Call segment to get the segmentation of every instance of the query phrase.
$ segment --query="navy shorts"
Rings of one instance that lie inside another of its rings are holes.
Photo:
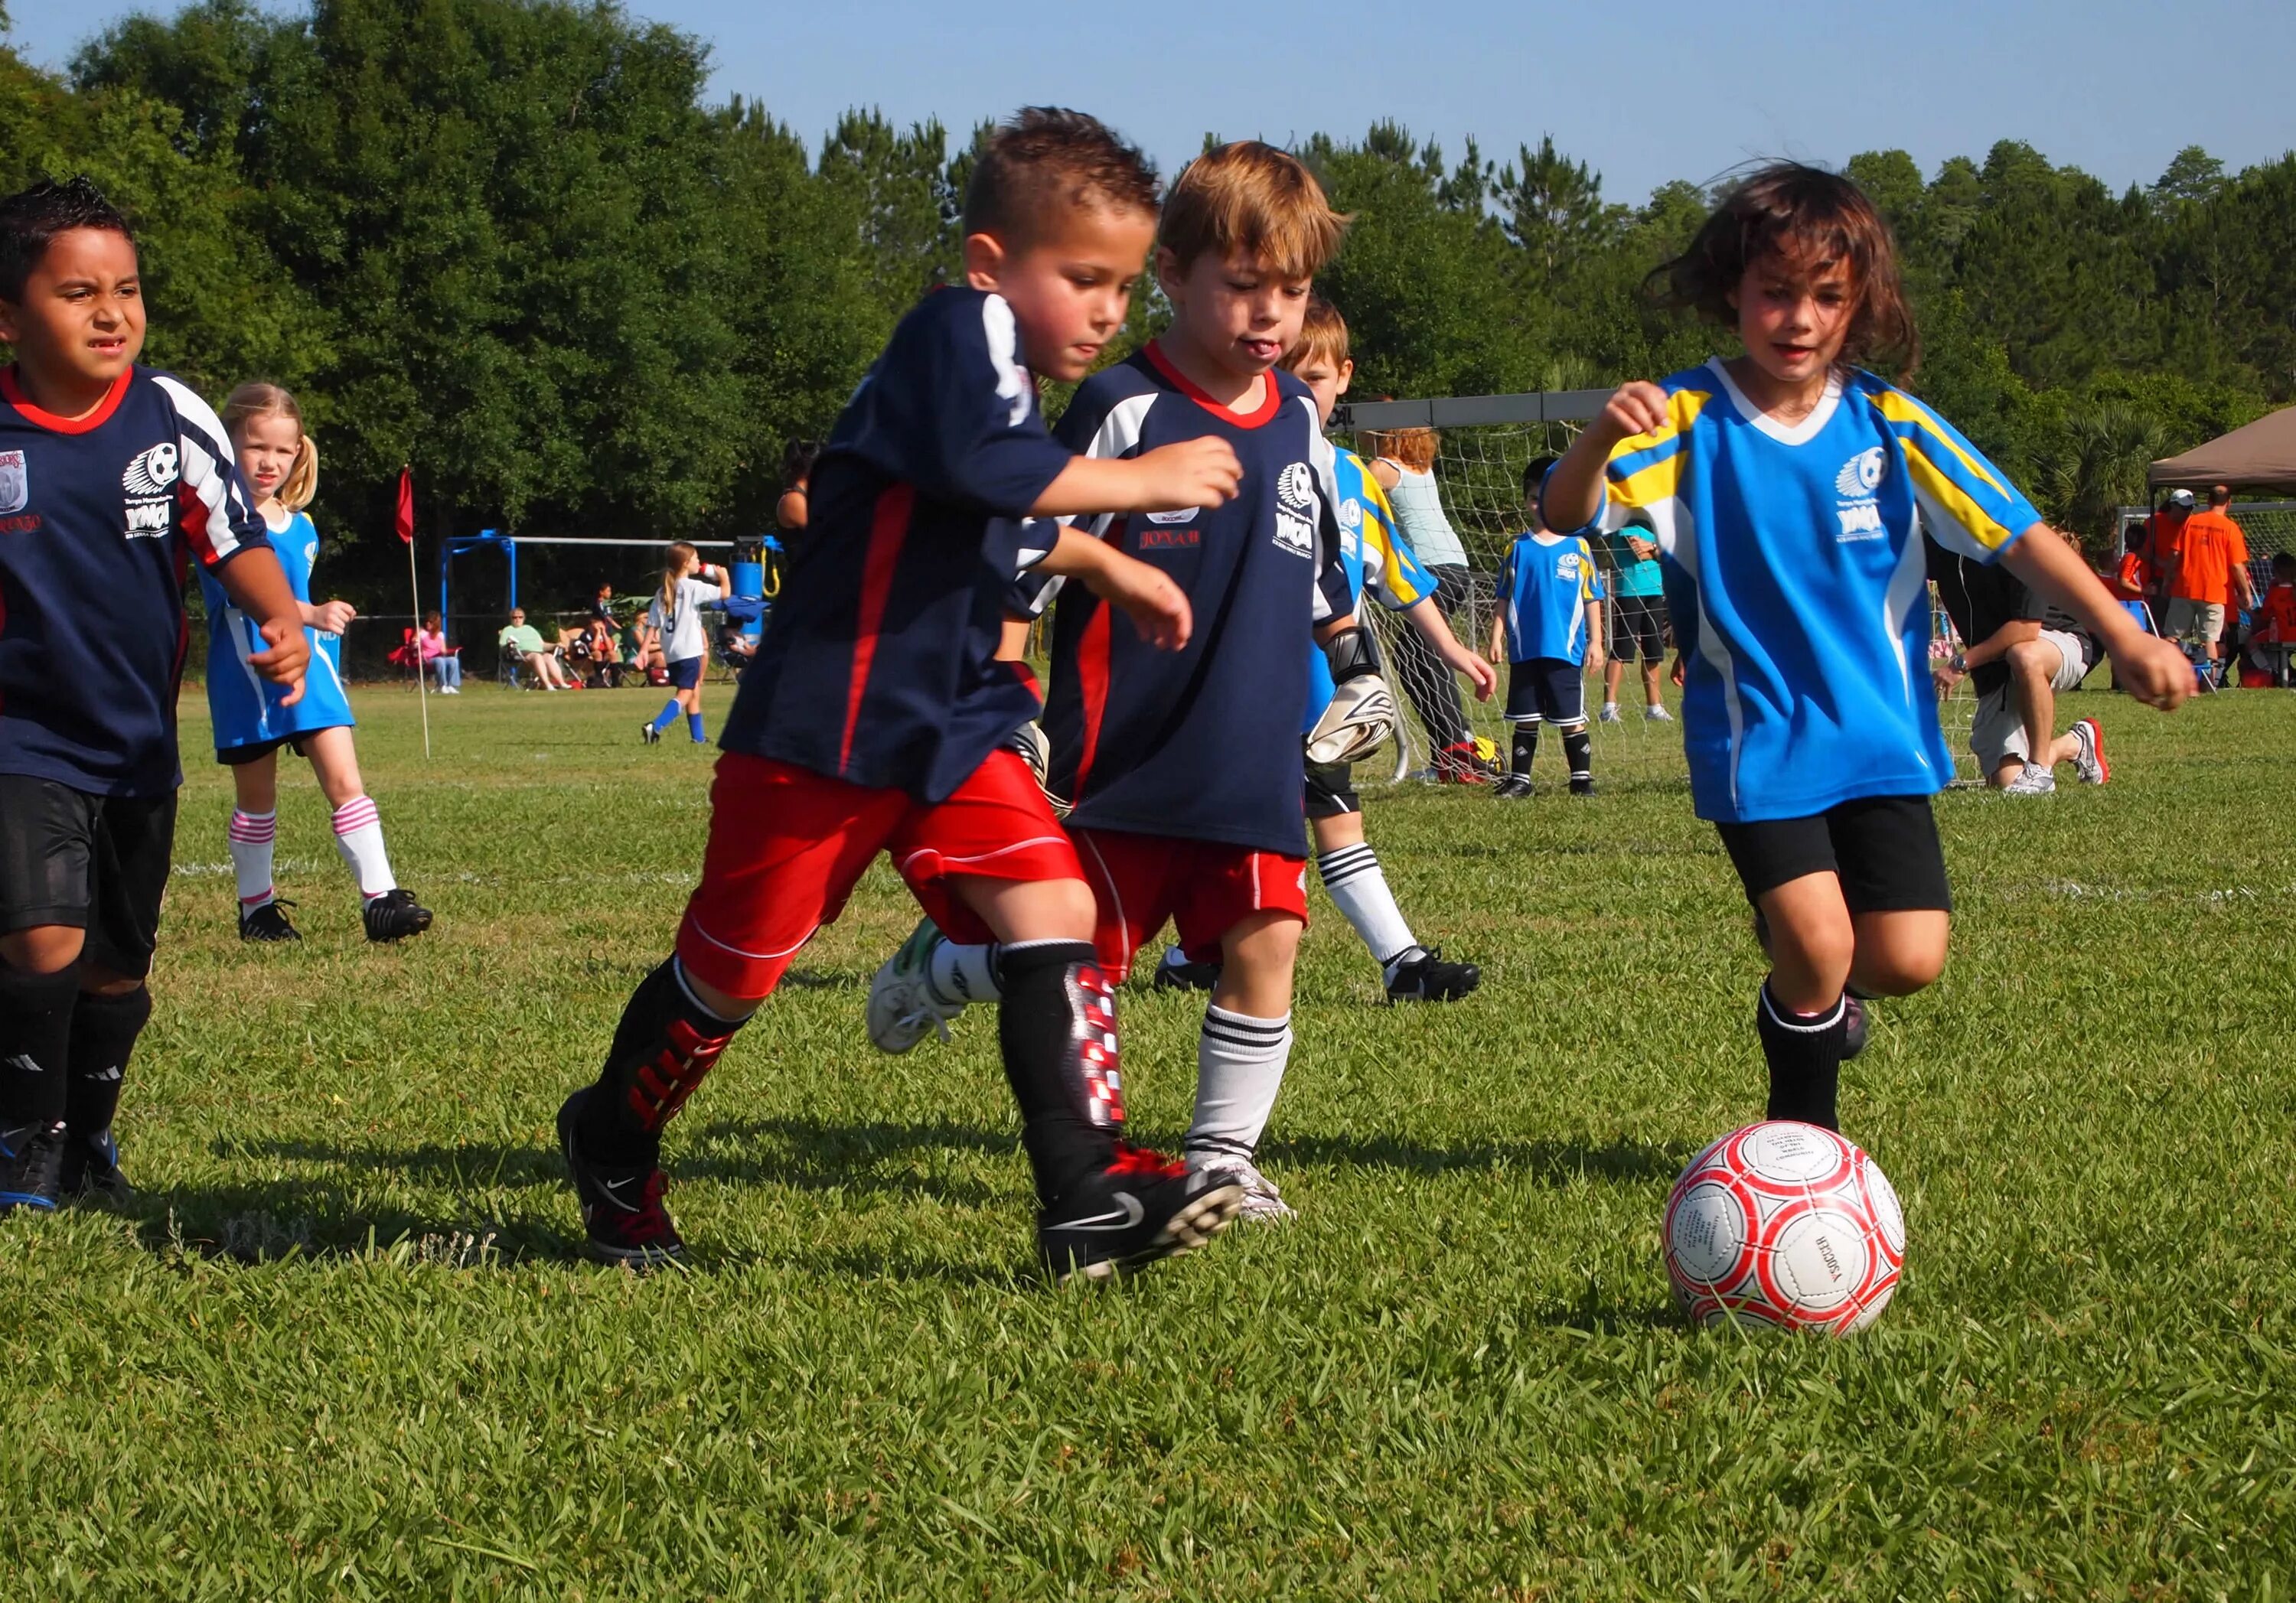
[[[706,662],[705,658],[690,658],[670,661],[667,665],[669,684],[676,689],[683,691],[694,689],[700,684]]]
[[[40,777],[0,774],[0,933],[53,925],[83,929],[86,958],[125,977],[140,977],[149,973],[172,855],[177,799],[175,790],[152,797],[106,797]]]
[[[1546,723],[1566,728],[1586,723],[1584,677],[1580,665],[1557,658],[1536,658],[1510,663],[1505,720],[1512,724]]]

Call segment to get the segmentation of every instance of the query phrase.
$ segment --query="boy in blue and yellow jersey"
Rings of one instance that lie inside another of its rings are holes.
[[[299,614],[219,420],[198,396],[174,377],[136,364],[146,329],[135,244],[125,220],[85,178],[39,184],[0,201],[0,340],[13,347],[15,364],[0,372],[0,1211],[51,1210],[69,1196],[125,1194],[111,1128],[129,1056],[152,1008],[147,984],[171,857],[180,773],[175,713],[186,643],[184,577],[196,563],[254,623],[248,668],[299,699],[308,652]]]
[[[1907,994],[1933,982],[1946,960],[1951,899],[1930,800],[1954,772],[1927,674],[1930,617],[1923,536],[1981,562],[1998,560],[2101,640],[2133,694],[2165,710],[2179,704],[2194,682],[2181,652],[2144,634],[2005,477],[1927,405],[1856,365],[1876,349],[1918,354],[1886,224],[1849,179],[1792,162],[1756,172],[1726,198],[1667,273],[1674,302],[1737,330],[1744,355],[1619,390],[1547,478],[1542,509],[1554,528],[1616,530],[1638,509],[1650,516],[1686,672],[1682,718],[1696,812],[1716,824],[1742,881],[1772,965],[1756,1013],[1770,1078],[1769,1116],[1834,1125],[1839,1064],[1863,1043],[1862,996]]]
[[[1603,590],[1589,543],[1581,536],[1558,535],[1538,523],[1537,495],[1554,458],[1540,458],[1527,464],[1521,482],[1534,528],[1513,540],[1499,568],[1489,657],[1509,664],[1509,691],[1505,716],[1513,732],[1509,771],[1494,789],[1497,799],[1526,799],[1533,794],[1532,771],[1542,724],[1553,725],[1562,739],[1571,796],[1587,798],[1595,794],[1585,699],[1584,676],[1603,672],[1604,654],[1601,638]]]
[[[1389,1001],[1454,1001],[1473,992],[1481,978],[1477,965],[1450,961],[1418,943],[1392,895],[1379,858],[1365,838],[1361,806],[1348,763],[1320,764],[1310,758],[1306,766],[1305,802],[1318,875],[1327,893],[1380,963]],[[1482,699],[1491,696],[1496,678],[1489,665],[1456,640],[1435,598],[1437,582],[1396,534],[1395,516],[1385,493],[1359,455],[1335,444],[1334,470],[1342,555],[1351,594],[1374,597],[1419,631],[1437,658],[1469,677]],[[1327,427],[1354,372],[1346,323],[1335,307],[1318,297],[1312,299],[1298,341],[1284,364],[1313,393],[1321,421]],[[1219,977],[1217,962],[1191,962],[1177,944],[1168,949],[1154,982],[1160,988],[1212,989]],[[1313,732],[1336,691],[1324,652],[1309,653],[1309,696],[1304,728]]]
[[[808,940],[837,916],[865,869],[883,850],[935,921],[996,947],[1003,1053],[1037,1187],[1037,1250],[1052,1275],[1098,1277],[1201,1244],[1232,1219],[1242,1195],[1233,1174],[1187,1167],[1125,1144],[1112,984],[1093,953],[1094,899],[1075,851],[1025,765],[1006,745],[1037,705],[1021,677],[996,658],[1005,593],[1029,570],[1079,577],[1152,652],[1177,650],[1191,639],[1191,611],[1173,581],[1132,557],[1054,522],[1063,515],[1218,508],[1236,495],[1238,462],[1224,442],[1199,438],[1120,461],[1086,461],[1050,437],[1037,407],[1037,379],[1080,380],[1121,323],[1154,230],[1156,179],[1139,152],[1080,112],[1030,109],[992,135],[974,172],[964,217],[965,282],[931,293],[905,317],[840,419],[810,477],[809,544],[787,578],[724,731],[704,864],[669,958],[633,994],[595,1084],[575,1092],[560,1112],[560,1140],[596,1255],[638,1267],[677,1258],[683,1247],[661,1200],[660,1133]]]

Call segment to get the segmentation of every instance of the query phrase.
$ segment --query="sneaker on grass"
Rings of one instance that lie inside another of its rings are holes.
[[[668,1178],[658,1166],[617,1167],[591,1161],[578,1148],[580,1111],[596,1087],[585,1085],[571,1094],[562,1106],[557,1123],[562,1154],[579,1203],[590,1255],[603,1262],[627,1266],[640,1272],[683,1263],[684,1245],[662,1200]]]
[[[944,1043],[952,1037],[947,1024],[964,1010],[964,1001],[942,997],[931,984],[931,956],[945,937],[930,918],[921,920],[910,936],[873,977],[864,1016],[871,1042],[882,1051],[895,1055],[907,1053],[929,1034],[937,1032]]]
[[[2017,777],[2002,788],[2003,794],[2012,796],[2034,796],[2053,794],[2056,787],[2053,773],[2047,768],[2029,762],[2024,765]]]
[[[1075,1278],[1101,1281],[1205,1245],[1233,1221],[1243,1204],[1244,1188],[1229,1166],[1197,1170],[1144,1149],[1120,1143],[1109,1167],[1091,1175],[1039,1214],[1038,1251],[1047,1272],[1060,1284]]]
[[[48,1125],[34,1125],[0,1131],[0,1215],[22,1208],[38,1212],[53,1212],[62,1198],[62,1173],[67,1136],[62,1123]]]
[[[2073,724],[2070,731],[2078,748],[2074,760],[2077,774],[2082,784],[2103,785],[2108,781],[2111,771],[2103,749],[2101,725],[2095,717],[2085,717]]]

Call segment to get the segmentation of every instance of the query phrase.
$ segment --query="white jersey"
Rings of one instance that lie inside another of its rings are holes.
[[[717,585],[688,577],[677,581],[674,603],[665,614],[661,594],[657,592],[645,617],[648,626],[660,634],[662,653],[667,661],[675,662],[706,657],[708,650],[707,636],[701,616],[703,608],[718,604],[723,597]]]
[[[1469,566],[1463,544],[1444,511],[1434,477],[1431,471],[1412,470],[1391,459],[1386,459],[1398,474],[1398,481],[1389,494],[1398,533],[1423,565]]]

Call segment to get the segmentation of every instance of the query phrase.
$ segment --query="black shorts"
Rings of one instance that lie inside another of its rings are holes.
[[[1821,814],[1792,819],[1716,825],[1751,904],[1768,890],[1813,873],[1830,872],[1837,875],[1849,912],[1951,911],[1951,901],[1942,852],[1929,797],[1866,797],[1841,804]]]
[[[287,748],[299,757],[307,756],[299,737],[283,737],[278,739],[218,749],[216,754],[216,761],[220,765],[235,766],[249,765],[283,748]]]
[[[1566,728],[1586,723],[1584,679],[1581,666],[1556,658],[1536,658],[1510,664],[1505,720],[1511,724],[1546,723]]]
[[[148,975],[156,943],[160,908],[170,869],[177,798],[174,790],[158,797],[111,797],[86,793],[49,779],[0,774],[0,933],[47,926],[76,927],[86,931],[86,958],[127,977]]]
[[[669,661],[667,666],[670,685],[678,690],[690,690],[699,687],[706,663],[706,658],[697,657]]]
[[[1662,596],[1620,596],[1613,599],[1609,617],[1609,654],[1620,663],[1634,660],[1637,652],[1644,662],[1656,662],[1664,658],[1667,615]]]
[[[1309,764],[1306,766],[1305,808],[1308,818],[1316,820],[1358,814],[1362,811],[1358,796],[1352,788],[1351,765],[1347,764]]]

